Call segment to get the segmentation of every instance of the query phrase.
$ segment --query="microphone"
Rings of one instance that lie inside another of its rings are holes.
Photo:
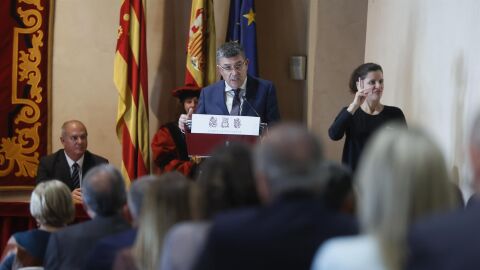
[[[257,117],[261,118],[260,116],[253,106],[248,101],[245,96],[246,95],[241,95],[242,100],[253,110]],[[267,123],[265,123],[261,122],[260,125],[259,130],[260,134],[263,134],[264,130],[266,130],[267,126]]]
[[[242,100],[253,110],[256,115],[256,116],[261,118],[257,111],[255,109],[248,101],[245,96],[246,95],[241,95]]]

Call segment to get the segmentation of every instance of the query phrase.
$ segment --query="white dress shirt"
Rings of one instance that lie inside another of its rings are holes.
[[[81,184],[82,176],[82,170],[83,166],[84,156],[83,154],[82,157],[78,160],[76,162],[79,166],[79,178]],[[75,162],[68,156],[66,152],[64,152],[65,155],[70,169],[70,173],[72,176],[73,170],[73,165]]]
[[[235,94],[234,89],[235,91],[235,89],[229,86],[225,80],[225,96],[226,106],[229,113],[231,112],[233,101]],[[241,100],[240,107],[240,116],[242,112],[243,101],[243,98],[246,94],[246,87],[247,79],[248,79],[247,77],[239,89],[241,89],[240,94],[240,102]]]

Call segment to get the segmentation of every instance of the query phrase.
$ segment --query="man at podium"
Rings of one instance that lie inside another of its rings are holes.
[[[234,42],[227,42],[220,47],[216,53],[216,58],[217,68],[223,79],[218,82],[206,87],[202,90],[197,108],[195,113],[200,114],[227,115],[255,116],[261,118],[261,122],[269,124],[280,120],[275,87],[272,82],[251,76],[247,75],[248,65],[248,59],[246,59],[244,50],[241,44]],[[192,109],[186,114],[182,114],[179,119],[179,126],[183,129],[187,119],[191,119]]]

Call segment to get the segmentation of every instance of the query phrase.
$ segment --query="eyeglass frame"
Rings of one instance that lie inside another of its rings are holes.
[[[234,70],[238,72],[242,71],[248,64],[248,59],[246,59],[241,62],[234,64],[236,65],[224,67],[218,64],[216,66],[220,68],[224,71],[230,73],[234,71]]]

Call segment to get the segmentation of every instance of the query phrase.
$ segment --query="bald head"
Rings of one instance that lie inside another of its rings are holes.
[[[61,135],[60,139],[63,146],[65,152],[72,160],[76,161],[80,159],[84,154],[87,148],[88,144],[87,136],[88,136],[87,130],[84,124],[77,120],[72,120],[65,122],[62,126],[61,131]]]
[[[319,183],[317,175],[319,165],[323,158],[322,151],[320,143],[313,134],[308,131],[305,127],[297,124],[281,124],[271,129],[267,137],[256,147],[255,154],[256,173],[265,177],[270,196],[275,197],[283,193],[299,189],[310,189]]]

